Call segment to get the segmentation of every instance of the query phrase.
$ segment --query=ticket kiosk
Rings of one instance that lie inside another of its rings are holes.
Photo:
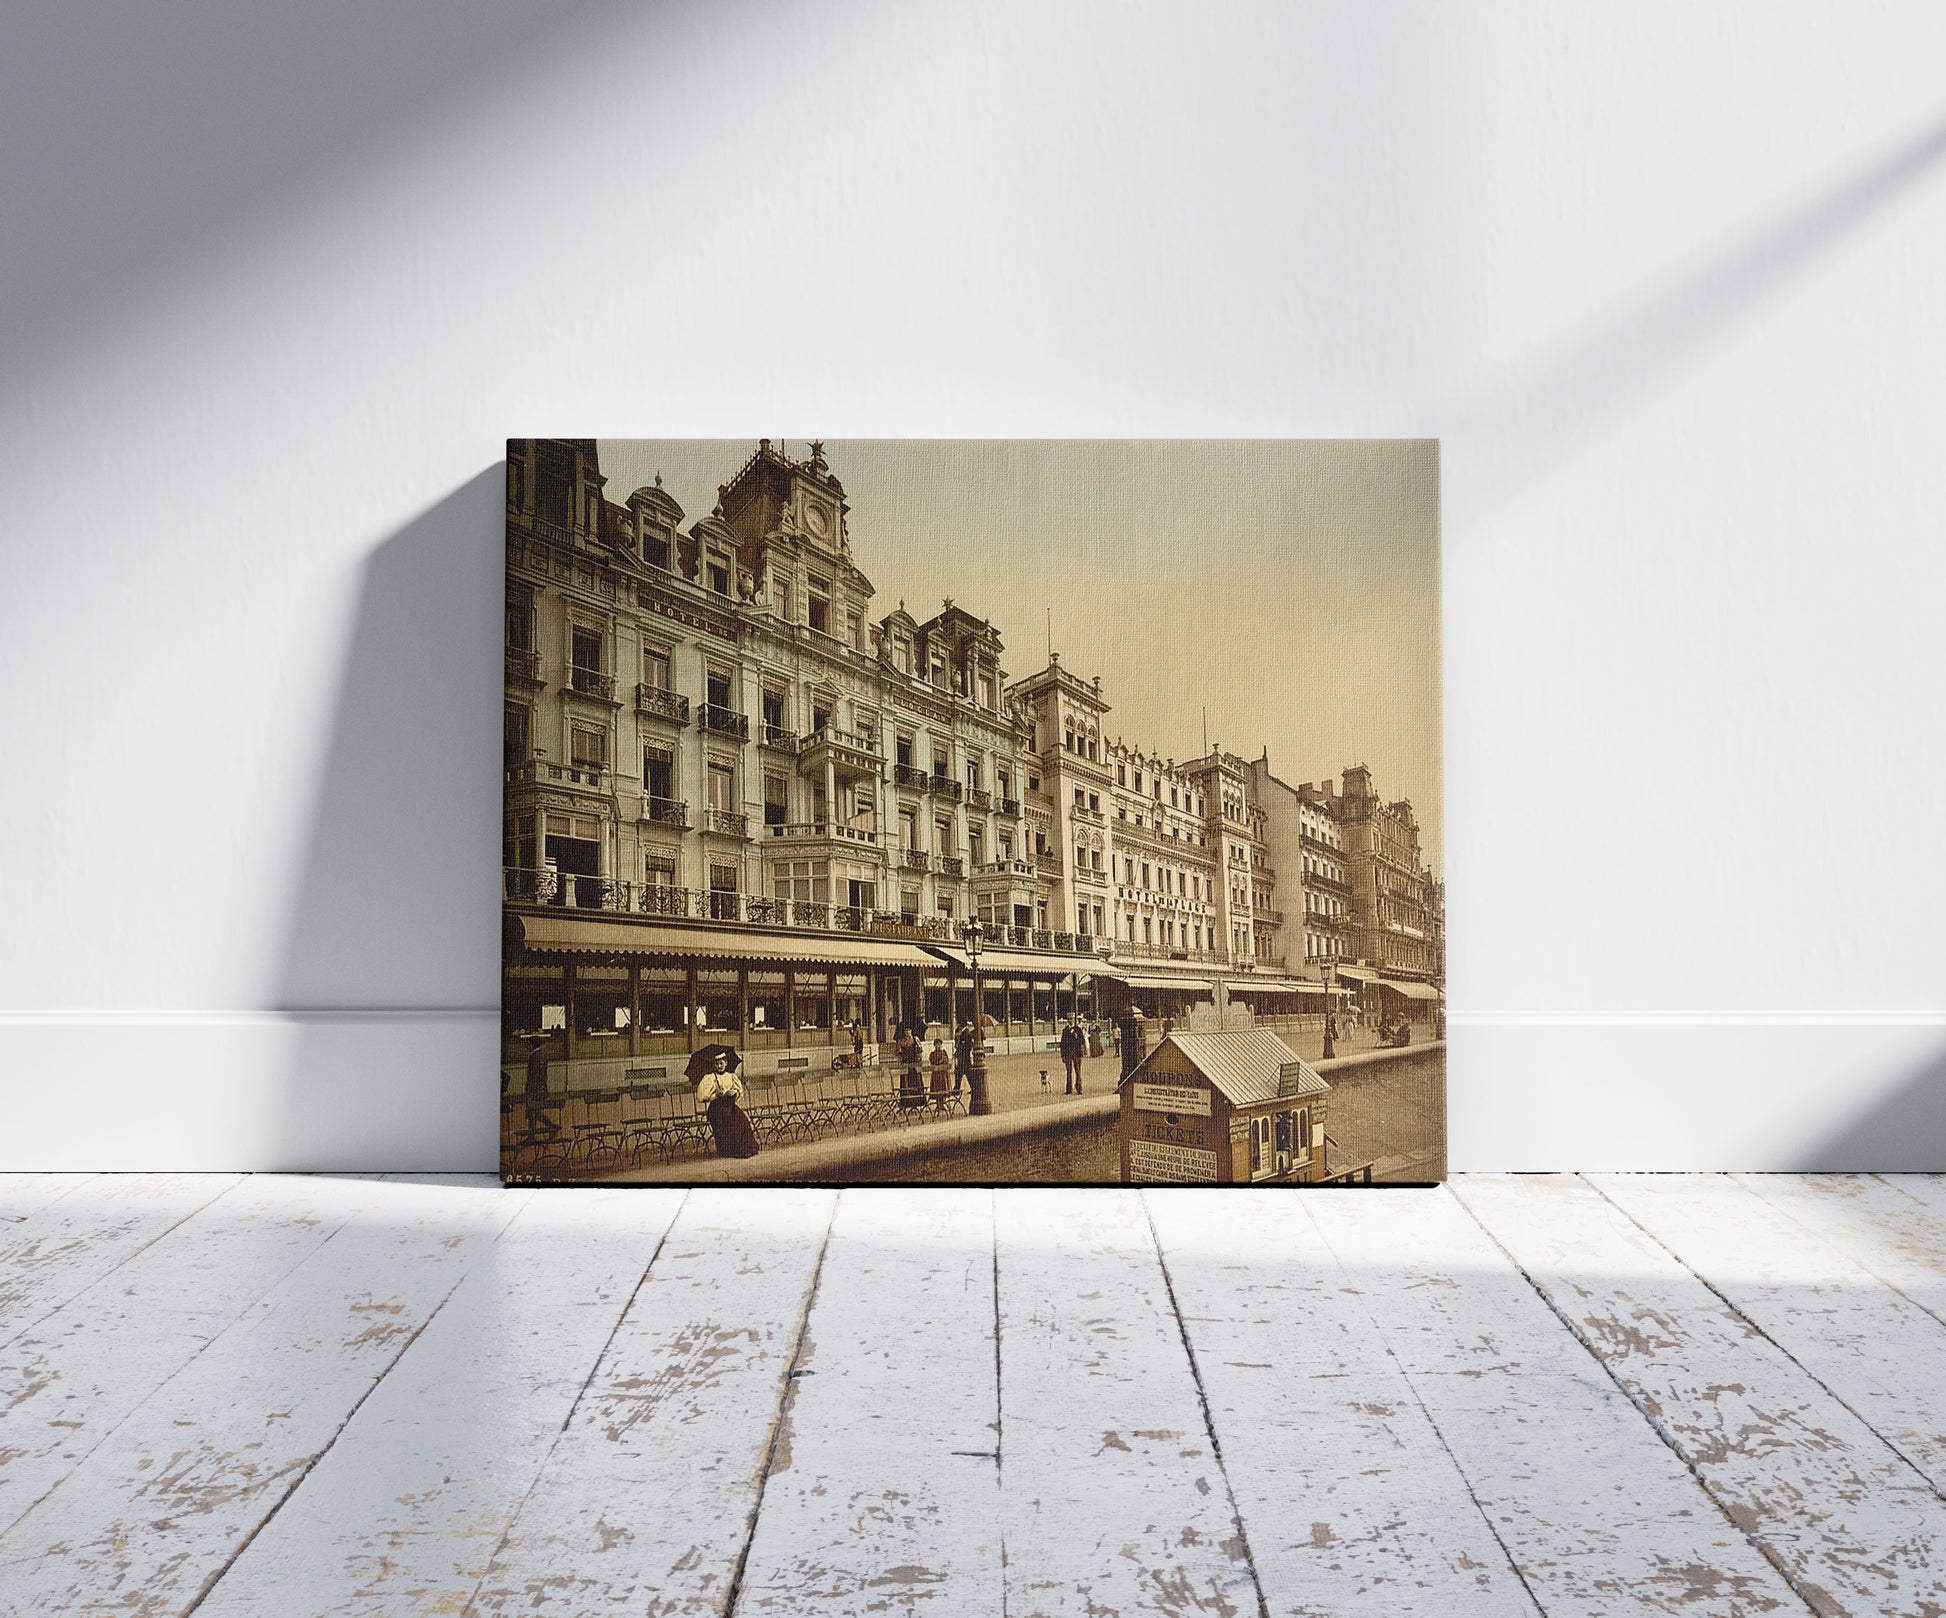
[[[1313,1183],[1327,1179],[1325,1117],[1330,1086],[1269,1030],[1253,1029],[1218,1033],[1172,1033],[1145,1056],[1121,1082],[1119,1126],[1122,1182],[1138,1184],[1186,1184]]]

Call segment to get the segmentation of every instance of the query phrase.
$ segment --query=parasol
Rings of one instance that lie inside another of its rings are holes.
[[[726,1058],[728,1068],[732,1071],[740,1070],[741,1058],[735,1047],[722,1043],[711,1043],[701,1047],[690,1057],[685,1070],[687,1079],[693,1084],[700,1082],[701,1077],[712,1068],[716,1057],[720,1055]]]

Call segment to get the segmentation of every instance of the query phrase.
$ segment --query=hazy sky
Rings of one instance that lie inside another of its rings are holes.
[[[1000,629],[1012,679],[1045,666],[1049,632],[1066,668],[1103,679],[1107,733],[1181,761],[1202,752],[1206,707],[1209,741],[1249,758],[1268,748],[1273,771],[1289,783],[1320,779],[1363,761],[1386,799],[1412,799],[1428,864],[1443,872],[1439,615],[1438,445],[1431,441],[829,441],[825,459],[846,488],[852,557],[877,587],[874,620],[903,601],[923,621],[947,596]],[[754,441],[600,441],[608,497],[619,502],[659,472],[691,522],[709,513],[723,484],[755,449]],[[776,441],[796,458],[809,454],[804,440]]]

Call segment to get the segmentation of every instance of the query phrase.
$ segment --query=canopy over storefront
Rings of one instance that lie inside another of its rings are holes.
[[[933,964],[932,958],[916,945],[889,940],[807,930],[782,933],[661,926],[574,917],[520,916],[512,918],[520,928],[523,947],[535,953],[671,956],[713,959],[917,967]]]
[[[1126,984],[1130,989],[1151,991],[1162,990],[1176,990],[1188,993],[1214,995],[1214,984],[1212,980],[1181,977],[1131,974],[1118,971],[1104,971],[1098,975],[1112,977]]]
[[[980,966],[983,973],[1023,976],[1065,976],[1076,973],[1101,975],[1105,965],[1098,957],[1055,953],[1036,953],[1003,949],[982,949],[980,956]],[[963,970],[971,971],[970,957],[965,950],[949,945],[929,944],[923,947],[933,956]]]
[[[1377,986],[1383,990],[1389,991],[1409,999],[1425,1001],[1437,1001],[1443,998],[1441,991],[1431,984],[1380,979]]]

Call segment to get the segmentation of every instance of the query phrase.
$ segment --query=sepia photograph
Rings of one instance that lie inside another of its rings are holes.
[[[503,1178],[518,1183],[1425,1184],[1446,1177],[1437,442],[1425,441],[667,441],[542,439],[508,441],[501,1132]]]

